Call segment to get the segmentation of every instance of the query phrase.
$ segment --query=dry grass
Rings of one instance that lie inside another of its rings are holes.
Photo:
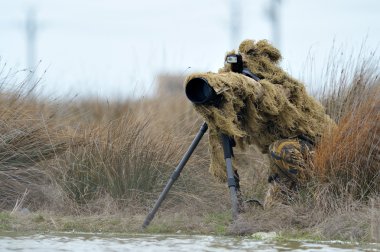
[[[198,130],[202,122],[189,102],[183,97],[156,97],[149,99],[125,102],[96,100],[48,101],[38,97],[34,91],[34,85],[29,86],[23,81],[16,89],[0,89],[0,209],[9,211],[26,207],[32,210],[46,210],[61,214],[114,216],[124,214],[141,222],[159,194]],[[377,217],[379,213],[379,200],[380,118],[378,67],[373,59],[341,66],[332,64],[325,82],[329,84],[319,98],[338,125],[337,129],[322,138],[316,153],[313,171],[315,178],[290,206],[279,205],[268,211],[252,207],[235,223],[228,228],[230,204],[227,186],[215,180],[207,171],[210,161],[206,136],[202,141],[169,194],[153,224],[153,230],[173,231],[178,226],[184,229],[218,233],[245,234],[261,231],[279,231],[306,230],[327,238],[378,240],[379,232]],[[239,169],[244,198],[263,199],[267,188],[267,158],[259,153],[255,147],[249,147],[244,151],[236,152],[234,163]],[[7,82],[16,80],[3,70],[9,76],[0,80]],[[88,229],[96,230],[95,224]]]
[[[117,101],[112,102],[100,100],[62,101],[57,100],[53,102],[35,98],[35,92],[18,92],[22,87],[10,92],[2,91],[2,106],[0,110],[2,142],[0,146],[0,188],[2,192],[0,209],[9,209],[27,207],[33,210],[46,208],[50,210],[66,214],[101,213],[116,213],[126,209],[130,212],[146,211],[157,197],[192,140],[201,123],[193,111],[190,104],[182,98],[166,97],[163,103],[162,97],[146,100],[121,102]],[[217,183],[207,175],[208,157],[206,141],[202,141],[162,208],[170,212],[185,208],[188,212],[199,210],[201,214],[215,207],[225,209],[222,202],[226,200],[224,186]],[[26,190],[30,192],[22,203],[18,200]]]
[[[325,135],[317,149],[314,163],[315,167],[314,171],[320,183],[327,183],[331,185],[331,190],[328,190],[328,194],[335,194],[348,196],[349,195],[356,199],[365,199],[374,194],[380,192],[380,176],[379,172],[380,162],[380,105],[379,100],[374,98],[380,95],[379,89],[372,91],[371,96],[366,96],[366,100],[348,114],[344,115],[339,122],[338,128],[329,134]]]
[[[49,103],[43,103],[39,102],[33,97],[32,92],[24,83],[9,92],[1,91],[0,97],[0,185],[1,197],[0,208],[6,208],[13,207],[18,197],[23,194],[28,188],[30,192],[27,203],[37,205],[40,198],[41,186],[50,182],[44,171],[38,167],[38,163],[47,160],[55,158],[67,148],[67,141],[70,137],[62,131],[61,126],[55,123],[54,114],[47,108]]]
[[[328,113],[338,122],[338,127],[332,131],[324,135],[317,148],[314,163],[315,186],[313,196],[319,206],[329,211],[333,209],[342,207],[345,203],[354,200],[365,202],[372,197],[376,197],[380,191],[380,169],[380,85],[378,60],[371,55],[366,59],[361,58],[354,62],[350,61],[342,66],[347,68],[340,69],[336,64],[332,65],[335,71],[335,76],[330,75],[331,81],[329,82],[334,88],[324,90],[323,101]],[[354,72],[346,72],[351,68]]]

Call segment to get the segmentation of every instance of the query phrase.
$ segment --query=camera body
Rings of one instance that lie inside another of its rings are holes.
[[[230,64],[232,72],[239,73],[240,73],[255,80],[255,81],[259,81],[260,79],[257,75],[253,74],[249,69],[244,67],[242,55],[240,54],[230,54],[226,56],[225,63]]]
[[[226,56],[225,63],[230,64],[231,66],[231,70],[234,72],[238,73],[242,73],[243,71],[243,60],[241,55],[239,54],[231,54]]]

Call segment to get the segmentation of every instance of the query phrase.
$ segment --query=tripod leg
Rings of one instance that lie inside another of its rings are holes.
[[[232,216],[233,220],[236,220],[239,212],[239,204],[237,192],[237,186],[238,186],[235,179],[235,176],[232,165],[232,159],[233,153],[232,148],[231,141],[230,137],[224,134],[222,134],[221,139],[222,137],[222,142],[226,164],[227,177],[228,187],[229,187],[232,206]]]
[[[164,189],[161,193],[159,197],[154,206],[147,216],[142,226],[143,229],[147,227],[148,226],[158,210],[158,209],[168,193],[170,189],[179,176],[182,170],[191,156],[201,139],[205,133],[207,131],[208,127],[207,123],[203,123],[199,131],[191,144],[189,148],[178,165],[173,173],[170,178]]]
[[[244,203],[242,198],[242,194],[240,188],[240,177],[237,171],[238,170],[234,170],[234,177],[236,186],[236,190],[238,202],[238,212],[240,213],[244,212]]]

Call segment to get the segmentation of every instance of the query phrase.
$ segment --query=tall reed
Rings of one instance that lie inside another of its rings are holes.
[[[366,201],[380,193],[380,78],[379,59],[372,53],[368,56],[363,56],[362,52],[358,57],[349,59],[345,64],[331,64],[327,75],[330,80],[324,90],[321,99],[331,117],[337,122],[337,128],[325,134],[317,147],[314,162],[314,167],[313,171],[318,185],[315,194],[318,204],[328,208],[338,207],[340,202],[349,202],[353,200]]]

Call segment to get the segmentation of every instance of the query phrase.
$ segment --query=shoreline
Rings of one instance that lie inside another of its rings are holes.
[[[209,216],[177,216],[173,218],[164,213],[154,221],[144,230],[141,228],[145,215],[130,215],[121,213],[114,215],[61,215],[49,212],[39,211],[32,213],[25,214],[19,213],[12,214],[6,210],[0,213],[0,236],[5,233],[10,234],[20,234],[24,235],[35,234],[44,234],[53,235],[60,234],[114,236],[118,237],[129,236],[147,236],[151,235],[160,236],[211,236],[234,237],[242,237],[256,240],[293,241],[306,242],[329,243],[336,240],[338,243],[357,244],[370,244],[374,242],[367,237],[360,239],[338,239],[335,237],[328,237],[324,236],[314,228],[305,228],[299,229],[289,228],[273,231],[263,231],[241,234],[233,230],[235,223],[231,223],[228,212],[211,213]],[[211,215],[218,216],[213,218]]]

